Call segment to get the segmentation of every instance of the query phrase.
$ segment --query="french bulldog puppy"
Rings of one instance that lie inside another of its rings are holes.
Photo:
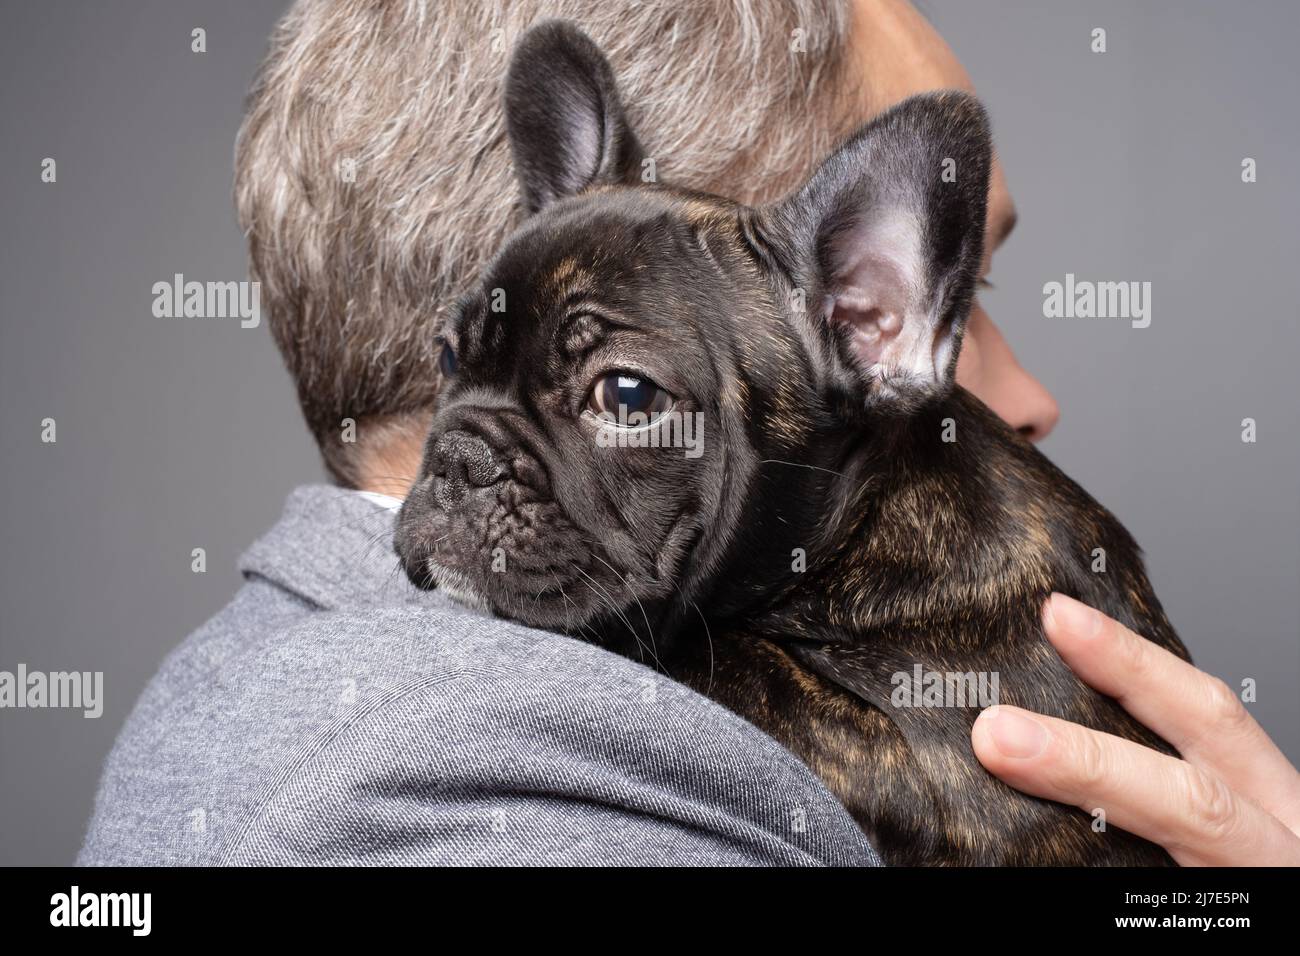
[[[1043,637],[1039,611],[1052,590],[1075,596],[1186,658],[1148,582],[1137,545],[1116,519],[952,379],[982,254],[991,148],[985,112],[972,97],[954,91],[912,97],[852,135],[792,196],[759,209],[653,182],[603,54],[576,27],[553,21],[530,30],[513,55],[504,96],[508,132],[527,216],[443,329],[442,390],[418,479],[400,513],[396,545],[410,579],[506,617],[598,641],[692,685],[762,728],[803,759],[842,801],[890,864],[1167,864],[1165,852],[1084,812],[1018,794],[987,773],[973,756],[968,733],[984,701],[910,692],[919,675],[973,675],[996,685],[997,699],[1173,751],[1073,675]]]

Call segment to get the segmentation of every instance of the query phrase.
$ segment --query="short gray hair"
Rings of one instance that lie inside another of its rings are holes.
[[[407,427],[422,428],[438,390],[435,333],[444,312],[497,249],[520,215],[500,104],[501,84],[514,42],[538,19],[573,20],[601,46],[612,63],[631,121],[663,180],[751,202],[774,197],[805,177],[847,128],[849,7],[845,0],[647,0],[619,4],[597,0],[356,0],[299,0],[278,25],[248,101],[236,155],[236,203],[273,335],[297,387],[302,409],[334,480],[354,487],[359,481],[359,452]],[[358,422],[356,444],[344,440],[348,418]]]

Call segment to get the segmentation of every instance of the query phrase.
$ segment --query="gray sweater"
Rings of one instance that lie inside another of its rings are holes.
[[[806,766],[756,728],[661,674],[587,643],[482,616],[408,585],[391,549],[392,513],[353,492],[313,485],[293,492],[281,521],[240,559],[246,583],[226,608],[172,652],[139,701],[109,756],[79,863],[92,865],[635,864],[878,864],[878,859],[850,817]]]

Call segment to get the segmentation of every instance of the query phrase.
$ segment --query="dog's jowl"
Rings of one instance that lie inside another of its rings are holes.
[[[971,752],[969,730],[980,709],[996,697],[1170,751],[1169,747],[1072,675],[1043,637],[1038,615],[1052,590],[1075,596],[1186,657],[1147,581],[1138,548],[1121,524],[953,379],[982,250],[991,149],[984,110],[965,93],[932,93],[903,102],[849,138],[794,195],[761,209],[641,180],[644,156],[601,52],[575,28],[553,22],[530,31],[515,54],[506,85],[506,120],[527,216],[442,331],[444,385],[419,477],[399,516],[398,549],[410,578],[502,615],[598,641],[689,683],[774,735],[824,779],[892,864],[1064,864],[1169,862],[1163,851],[1084,812],[1018,794],[984,771]]]

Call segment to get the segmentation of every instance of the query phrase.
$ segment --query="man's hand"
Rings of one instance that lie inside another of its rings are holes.
[[[1054,594],[1044,607],[1044,625],[1047,636],[1070,668],[1094,689],[1117,700],[1132,715],[1178,749],[1183,759],[1167,756],[1127,740],[1008,705],[985,709],[973,726],[971,743],[982,764],[1006,783],[1029,794],[1080,807],[1087,812],[1103,807],[1108,822],[1163,846],[1180,865],[1300,865],[1300,775],[1223,681],[1204,673],[1095,610],[1064,595]]]

